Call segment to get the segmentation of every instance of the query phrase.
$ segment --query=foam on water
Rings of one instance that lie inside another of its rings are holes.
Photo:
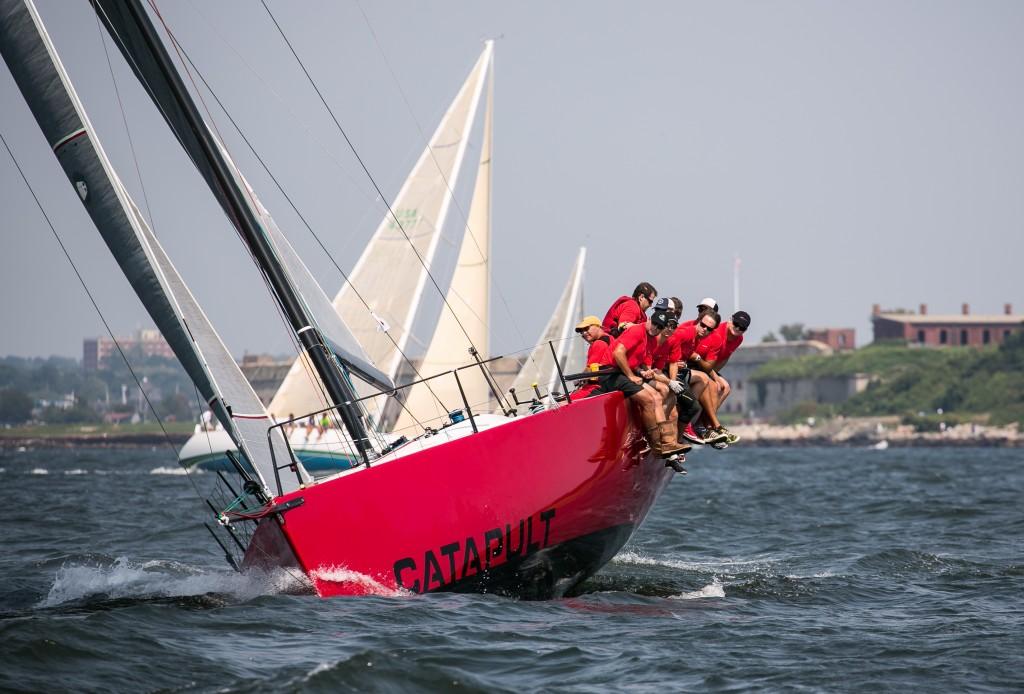
[[[724,588],[717,578],[713,582],[696,591],[688,592],[673,596],[669,599],[683,600],[687,600],[709,598],[725,598],[725,592]]]
[[[57,571],[48,594],[39,604],[39,608],[50,608],[92,597],[111,599],[199,596],[209,594],[226,594],[242,602],[263,595],[294,591],[301,580],[297,574],[284,571],[269,573],[238,573],[230,571],[215,571],[193,567],[174,562],[151,561],[140,563],[121,557],[110,563],[66,564]]]
[[[50,474],[48,470],[44,468],[33,468],[30,472],[30,474],[37,475],[45,475]]]
[[[189,470],[183,467],[175,466],[162,466],[151,469],[149,474],[154,475],[164,475],[183,476],[191,473],[198,474],[202,474],[202,470],[200,469]]]
[[[737,566],[745,566],[757,568],[769,565],[773,562],[769,558],[744,560],[732,559],[725,559],[703,562],[683,561],[667,558],[651,557],[632,550],[626,550],[621,552],[613,558],[612,562],[618,564],[625,564],[647,566],[658,566],[687,571],[706,571],[713,568],[725,568]]]
[[[386,586],[370,576],[347,568],[343,566],[328,566],[312,571],[311,575],[315,580],[336,583],[351,583],[360,587],[364,594],[387,597],[406,597],[414,595],[407,591]]]
[[[83,475],[88,474],[88,470],[77,468],[73,469],[67,470],[63,473],[66,475]]]

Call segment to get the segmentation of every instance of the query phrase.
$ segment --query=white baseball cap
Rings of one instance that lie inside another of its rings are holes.
[[[706,297],[699,302],[698,301],[698,306],[706,306],[711,308],[716,311],[718,311],[718,304],[716,300],[710,297]]]

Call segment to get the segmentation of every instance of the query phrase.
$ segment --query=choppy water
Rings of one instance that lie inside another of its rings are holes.
[[[549,602],[521,602],[489,596],[443,595],[323,600],[287,592],[295,587],[291,576],[245,577],[230,571],[197,520],[197,501],[166,450],[0,452],[0,486],[5,492],[0,513],[0,689],[55,690],[397,691],[455,689],[471,691],[760,690],[884,690],[999,691],[1024,688],[1024,452],[992,449],[954,450],[755,449],[739,445],[720,453],[708,451],[692,461],[690,476],[674,480],[639,534],[576,598]]]

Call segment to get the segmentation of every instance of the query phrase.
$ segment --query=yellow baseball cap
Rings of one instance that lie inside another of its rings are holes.
[[[602,324],[600,320],[594,315],[584,317],[580,323],[575,328],[576,332],[581,332],[592,326],[601,326]]]

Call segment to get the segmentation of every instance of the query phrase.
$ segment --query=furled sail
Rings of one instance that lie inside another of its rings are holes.
[[[371,360],[393,379],[397,374],[427,282],[427,268],[431,267],[452,200],[452,191],[459,174],[493,51],[489,42],[391,205],[394,215],[386,214],[332,304]],[[316,390],[300,358],[292,367],[270,405],[269,410],[278,415],[309,412],[322,407]]]
[[[585,358],[584,341],[575,335],[574,329],[583,316],[583,280],[586,249],[581,247],[572,273],[557,305],[536,346],[511,384],[520,398],[532,397],[532,386],[535,382],[545,394],[561,389],[555,360],[548,342],[552,343],[563,372],[583,367]]]
[[[427,351],[419,367],[419,373],[425,377],[472,363],[469,348],[474,347],[481,359],[489,358],[489,315],[493,106],[493,63],[487,85],[487,98],[479,163],[466,225],[454,273],[440,317]],[[462,409],[463,401],[454,378],[439,378],[412,387],[393,430],[400,431],[414,425],[416,420],[425,425],[455,408]],[[459,377],[468,403],[475,408],[487,403],[491,392],[482,372],[478,368],[461,371]]]
[[[268,414],[135,206],[108,159],[31,0],[0,0],[0,50],[42,131],[111,252],[162,334],[223,425],[260,477],[266,489],[274,478],[273,457],[280,464],[289,460],[287,447],[279,433],[267,439]],[[285,492],[298,487],[293,474],[281,476]]]

